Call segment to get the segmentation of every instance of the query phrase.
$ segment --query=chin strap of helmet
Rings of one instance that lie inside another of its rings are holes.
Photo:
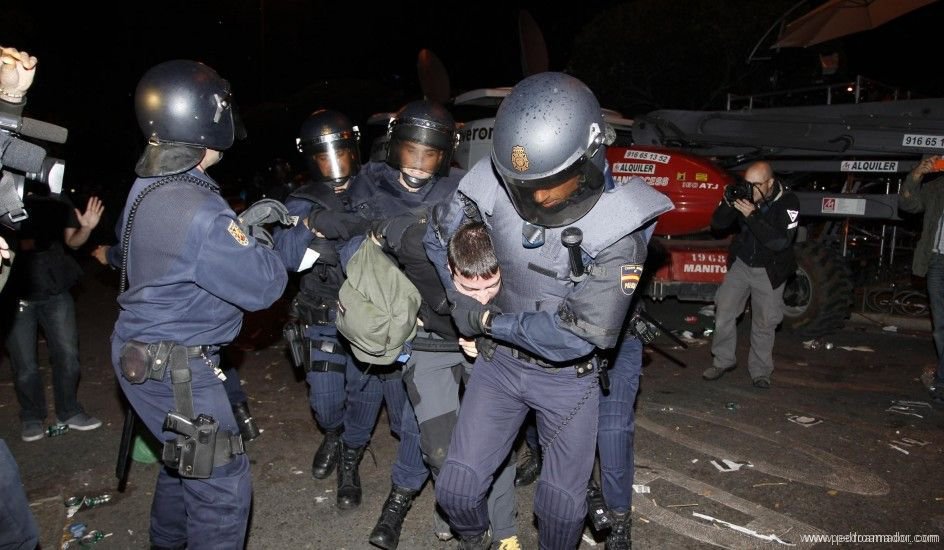
[[[423,179],[408,175],[407,173],[401,170],[400,174],[404,182],[410,187],[414,189],[419,189],[426,185],[432,178],[432,176]]]

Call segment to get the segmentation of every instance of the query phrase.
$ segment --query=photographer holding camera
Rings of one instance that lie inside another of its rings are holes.
[[[713,231],[725,230],[736,223],[740,230],[733,238],[729,247],[728,270],[716,296],[715,329],[712,342],[713,365],[702,373],[704,380],[716,380],[736,366],[736,320],[744,309],[747,299],[751,298],[751,342],[748,368],[754,388],[769,389],[773,365],[772,351],[775,338],[775,331],[783,316],[783,294],[785,282],[797,269],[792,246],[798,225],[799,199],[776,179],[768,162],[758,161],[748,167],[742,180],[727,186],[723,199],[713,214],[711,224]]]
[[[53,370],[53,381],[58,422],[77,430],[91,430],[101,426],[101,421],[86,414],[76,397],[80,372],[75,307],[69,290],[82,274],[81,269],[64,247],[76,249],[83,245],[100,219],[103,208],[98,198],[92,197],[85,212],[74,209],[67,199],[50,195],[47,185],[42,184],[22,198],[29,215],[19,223],[10,243],[18,252],[19,258],[10,275],[11,286],[7,290],[7,297],[18,302],[7,304],[14,310],[6,342],[14,375],[16,394],[21,408],[22,436],[23,441],[35,441],[43,438],[43,421],[47,415],[44,391],[36,355],[37,327],[41,325],[46,336]],[[36,58],[11,48],[3,48],[0,52],[0,108],[20,121],[26,93],[35,75]],[[24,153],[15,136],[6,143],[18,151],[3,151],[3,163]]]
[[[0,548],[33,548],[38,546],[39,538],[37,525],[29,507],[17,465],[6,443],[0,438],[0,494],[5,496],[0,502]],[[10,48],[0,47],[0,111],[18,116],[22,111],[26,91],[31,85],[38,60],[25,52]],[[0,290],[4,286],[10,271],[9,264],[14,257],[6,240],[0,237],[0,256],[4,261],[0,271]]]
[[[25,93],[32,83],[35,73],[37,59],[24,51],[19,51],[13,48],[0,47],[0,113],[7,113],[14,116],[20,116],[25,104]],[[10,272],[9,267],[14,255],[8,243],[4,238],[0,236],[0,259],[5,260],[0,268],[0,291],[5,286]]]

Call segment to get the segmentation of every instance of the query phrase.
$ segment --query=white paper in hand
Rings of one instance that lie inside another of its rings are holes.
[[[319,253],[309,248],[306,250],[297,270],[298,272],[302,272],[307,270],[311,268],[319,257],[320,255]]]

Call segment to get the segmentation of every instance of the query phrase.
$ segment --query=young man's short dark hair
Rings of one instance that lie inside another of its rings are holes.
[[[472,222],[462,225],[451,238],[448,245],[447,255],[451,272],[472,279],[477,278],[488,279],[493,277],[499,272],[499,265],[489,233],[484,223],[480,222]]]

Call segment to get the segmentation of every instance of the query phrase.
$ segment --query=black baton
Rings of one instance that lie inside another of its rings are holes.
[[[582,240],[582,231],[576,227],[568,227],[561,232],[561,243],[568,249],[571,271],[571,279],[576,282],[585,278],[585,268],[582,257],[580,247]]]
[[[561,232],[561,241],[563,245],[568,251],[571,270],[571,280],[576,283],[586,279],[586,269],[582,257],[580,246],[582,242],[582,230],[576,227],[568,227]],[[607,370],[608,364],[608,360],[599,360],[598,369],[599,382],[602,391],[608,393],[610,386]]]
[[[126,409],[116,465],[115,475],[118,479],[118,491],[124,492],[128,480],[129,460],[134,432],[136,417],[136,413],[129,404]]]

